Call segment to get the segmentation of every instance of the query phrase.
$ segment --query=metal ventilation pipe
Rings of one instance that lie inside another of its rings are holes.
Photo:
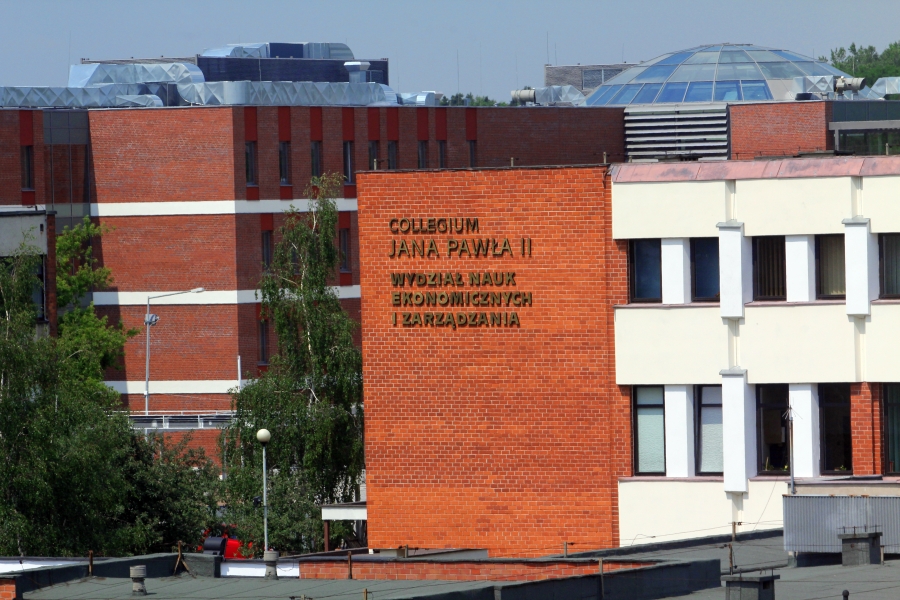
[[[265,566],[265,573],[264,578],[267,579],[278,580],[277,567],[279,555],[277,551],[266,550],[263,554],[263,559]]]
[[[535,103],[535,89],[524,89],[522,90],[512,90],[511,93],[512,100],[522,103],[528,102]]]
[[[834,88],[836,93],[841,94],[848,91],[858,92],[864,86],[864,78],[854,78],[836,77],[834,81]]]
[[[145,584],[146,572],[146,565],[130,566],[130,577],[132,580],[132,596],[140,596],[147,595],[147,592]]]

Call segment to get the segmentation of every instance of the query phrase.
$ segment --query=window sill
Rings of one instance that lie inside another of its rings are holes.
[[[883,305],[900,304],[900,298],[878,298],[880,299],[873,300],[871,304]]]
[[[689,308],[699,308],[720,307],[720,302],[694,302],[682,304],[668,304],[645,302],[647,303],[633,302],[626,304],[618,304],[613,307],[617,309],[633,309],[656,308],[672,309]]]
[[[796,306],[819,305],[846,305],[846,299],[822,299],[820,300],[795,302],[767,300],[753,301],[744,304],[745,306],[752,307],[781,306]]]
[[[618,482],[724,482],[724,476],[708,475],[699,475],[692,477],[668,477],[664,475],[638,475],[627,477],[619,477]]]

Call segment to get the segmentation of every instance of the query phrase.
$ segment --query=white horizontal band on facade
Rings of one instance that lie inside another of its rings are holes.
[[[151,395],[160,394],[226,394],[238,385],[238,380],[165,380],[157,381],[151,380],[149,384],[149,391]],[[145,380],[137,381],[105,381],[106,385],[121,394],[144,394]]]
[[[221,215],[281,213],[292,207],[301,212],[309,212],[311,201],[307,199],[253,201],[239,200],[148,202],[91,203],[91,217],[173,216],[184,215]],[[335,199],[338,212],[357,212],[357,199]]]
[[[152,299],[150,305],[214,305],[255,304],[261,301],[257,297],[257,290],[224,290],[216,291],[212,290],[199,293],[191,293],[181,294]],[[129,306],[146,305],[148,296],[152,296],[168,293],[164,291],[140,291],[136,292],[97,292],[93,294],[95,306]],[[359,284],[350,286],[334,286],[333,288],[340,299],[359,299],[361,294]]]

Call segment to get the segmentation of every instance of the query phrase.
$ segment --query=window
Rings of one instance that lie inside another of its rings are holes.
[[[438,141],[439,159],[439,169],[446,169],[446,141],[440,140],[442,141]]]
[[[343,144],[343,165],[344,183],[348,185],[354,184],[355,182],[353,166],[353,142],[345,141]]]
[[[261,237],[262,259],[264,269],[268,270],[271,266],[272,258],[272,231],[262,231]]]
[[[695,238],[690,241],[691,258],[692,296],[694,302],[716,302],[720,300],[719,277],[719,251],[718,238]]]
[[[257,174],[257,159],[256,142],[246,142],[245,147],[246,185],[258,185]]]
[[[268,322],[264,320],[259,320],[259,336],[258,334],[259,341],[259,359],[258,364],[265,365],[269,363],[268,342]]]
[[[816,260],[817,298],[825,299],[836,298],[845,298],[846,291],[845,278],[845,256],[844,235],[822,235],[816,236]]]
[[[290,142],[281,142],[279,146],[279,165],[280,183],[283,185],[291,185],[291,146]]]
[[[322,174],[322,145],[321,141],[311,141],[311,177],[320,177]]]
[[[340,228],[339,233],[340,261],[340,270],[343,272],[350,272],[350,228]]]
[[[379,153],[379,141],[370,141],[368,147],[368,156],[369,162],[368,169],[378,170],[378,166],[377,164]]]
[[[631,245],[630,260],[631,290],[632,302],[661,302],[661,244],[659,239],[646,239],[644,240],[632,240]]]
[[[722,390],[721,386],[699,386],[698,391],[697,446],[697,474],[722,474],[723,468]]]
[[[900,234],[881,234],[880,239],[881,294],[882,298],[893,298],[900,297]]]
[[[33,146],[21,146],[21,187],[25,190],[30,190],[34,189],[34,163]]]
[[[664,404],[663,386],[652,387],[634,387],[634,395],[635,463],[635,473],[640,474],[665,474]]]
[[[789,473],[790,458],[789,453],[787,412],[789,407],[789,386],[785,384],[757,385],[757,409],[759,460],[759,471],[763,474],[784,474]]]
[[[418,141],[418,169],[424,169],[428,168],[428,141]]]
[[[477,150],[477,143],[473,140],[468,141],[469,153],[469,168],[475,168],[477,164],[477,158],[476,154]]]
[[[389,141],[387,150],[388,152],[388,169],[394,170],[398,168],[398,141]]]
[[[900,384],[884,384],[884,410],[885,464],[886,473],[900,473]]]
[[[754,300],[786,300],[785,236],[753,237],[753,262]]]
[[[820,412],[822,473],[847,473],[852,472],[852,454],[850,416],[850,384],[818,384]]]

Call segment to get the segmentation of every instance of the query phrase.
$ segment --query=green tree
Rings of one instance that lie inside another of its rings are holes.
[[[871,45],[867,47],[857,45],[853,42],[848,49],[842,47],[830,51],[830,60],[820,56],[820,60],[830,62],[834,67],[854,76],[865,78],[866,85],[871,86],[881,77],[893,77],[900,76],[900,41],[892,43],[880,53]]]
[[[487,106],[485,107],[507,105],[504,103],[499,103],[485,95],[483,96],[475,96],[470,92],[464,96],[460,92],[449,97],[445,96],[441,98],[441,106],[462,106],[466,105],[465,100],[469,101],[469,106]]]
[[[236,526],[239,537],[260,552],[263,538],[262,508],[253,500],[261,495],[261,448],[255,437],[259,428],[269,429],[273,437],[266,450],[269,470],[269,545],[283,551],[306,552],[322,550],[323,534],[319,508],[322,504],[354,500],[363,467],[363,432],[361,354],[353,342],[354,323],[342,309],[332,286],[340,258],[335,242],[338,215],[334,198],[343,187],[340,174],[329,174],[313,179],[306,197],[313,198],[309,212],[288,211],[270,268],[263,275],[258,291],[263,307],[262,316],[272,322],[277,338],[277,351],[265,373],[234,393],[235,419],[226,432],[227,475],[225,489],[228,523]],[[346,530],[336,528],[335,538]]]
[[[84,225],[62,232],[57,242],[63,254],[58,285],[68,306],[61,317],[60,338],[35,335],[36,310],[31,295],[39,282],[35,276],[41,257],[36,248],[23,244],[13,256],[0,259],[0,555],[85,556],[90,549],[101,555],[122,555],[169,549],[178,539],[195,544],[213,516],[216,476],[209,461],[180,445],[168,446],[163,439],[135,434],[116,394],[103,383],[103,371],[121,352],[126,333],[95,317],[93,306],[81,307],[81,297],[89,287],[109,281],[109,273],[98,269],[90,259],[88,240],[101,233]]]

